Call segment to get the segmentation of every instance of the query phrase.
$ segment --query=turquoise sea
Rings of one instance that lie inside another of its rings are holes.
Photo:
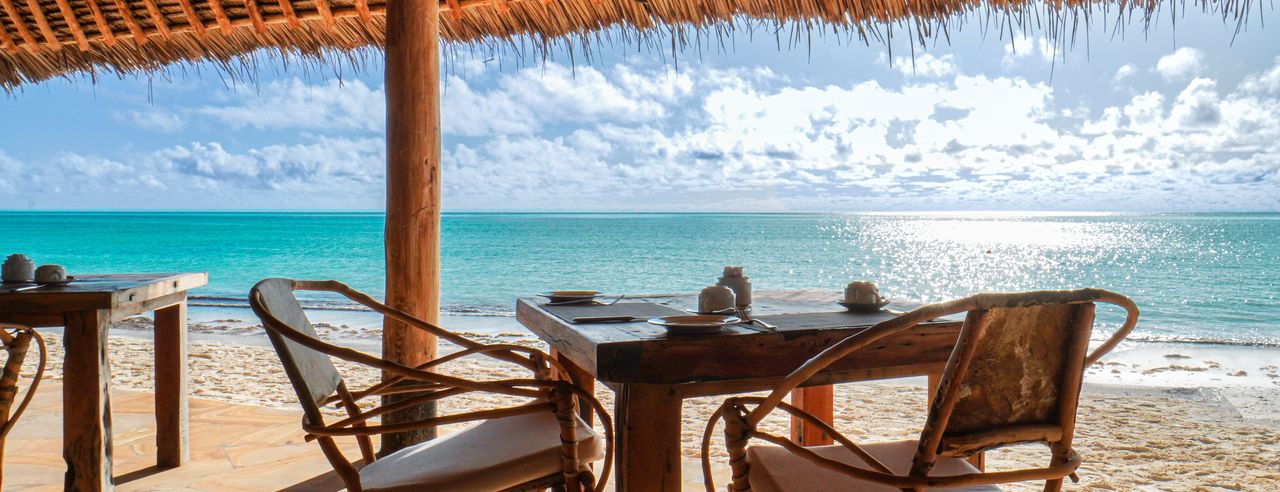
[[[1134,297],[1144,312],[1138,338],[1280,346],[1280,214],[1106,214],[966,213],[956,214],[445,214],[442,242],[444,311],[459,316],[510,316],[515,298],[551,289],[586,288],[615,293],[693,292],[714,281],[723,265],[743,265],[757,290],[839,289],[851,279],[875,280],[887,297],[932,302],[984,291],[1101,287]],[[377,296],[382,296],[382,213],[152,213],[130,212],[0,212],[0,253],[24,252],[40,263],[62,263],[73,273],[208,271],[210,284],[194,293],[193,306],[244,307],[248,288],[258,279],[273,276],[341,280]],[[318,297],[307,303],[322,309],[356,309],[353,305]]]

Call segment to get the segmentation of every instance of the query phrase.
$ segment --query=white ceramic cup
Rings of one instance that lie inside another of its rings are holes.
[[[735,295],[733,291],[726,286],[712,285],[703,289],[700,294],[698,300],[698,312],[701,314],[719,314],[735,307]]]
[[[42,265],[36,269],[34,278],[36,283],[54,283],[65,282],[67,278],[67,271],[63,266],[54,264]]]
[[[874,304],[882,301],[877,287],[874,283],[866,281],[856,281],[848,284],[845,289],[844,298],[844,302],[852,304]]]

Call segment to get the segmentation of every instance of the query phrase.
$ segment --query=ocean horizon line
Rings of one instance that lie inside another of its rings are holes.
[[[1161,216],[1232,215],[1280,215],[1280,210],[1162,211],[1119,210],[1103,211],[1075,210],[903,210],[821,211],[608,211],[588,210],[581,211],[565,210],[519,210],[501,211],[462,210],[442,212],[442,216],[481,216],[504,215],[526,216],[545,215],[585,215],[618,216],[637,215],[660,216],[701,215],[716,216],[820,216],[841,215],[864,216],[971,216],[1004,217],[1035,216],[1053,217],[1088,216],[1128,216],[1132,215]],[[386,215],[384,210],[361,210],[253,209],[249,210],[225,209],[0,209],[0,214],[39,214],[62,215],[76,214],[211,215],[315,215],[336,216],[347,215],[370,216]]]

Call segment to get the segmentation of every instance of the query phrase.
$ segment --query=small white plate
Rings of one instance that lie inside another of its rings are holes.
[[[740,323],[741,319],[735,316],[709,315],[674,315],[648,319],[648,323],[665,327],[670,333],[679,334],[713,333],[720,330],[725,326]]]
[[[68,275],[65,280],[57,282],[35,282],[43,286],[64,286],[69,284],[75,281],[77,277]]]
[[[864,313],[877,312],[892,302],[890,299],[883,299],[879,302],[875,303],[850,303],[843,301],[836,301],[836,303],[844,307],[851,312],[859,312]]]
[[[696,309],[689,308],[691,309],[685,309],[684,311],[691,314],[702,315],[728,315],[728,313],[737,314],[738,310],[735,308],[728,308],[721,310],[713,312],[707,313],[701,312]]]
[[[572,301],[582,301],[594,299],[601,296],[600,292],[589,290],[560,290],[544,293],[540,293],[536,295],[547,298],[550,302],[554,303]]]

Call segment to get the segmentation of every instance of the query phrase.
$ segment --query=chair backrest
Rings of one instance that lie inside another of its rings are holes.
[[[1075,291],[1034,292],[1013,294],[982,294],[975,297],[935,395],[912,469],[913,476],[927,473],[937,455],[964,456],[995,447],[1024,442],[1046,442],[1057,451],[1069,448],[1075,422],[1077,404],[1094,318],[1096,292],[1088,289]]]
[[[323,424],[320,404],[335,393],[342,381],[339,372],[328,355],[302,345],[283,335],[281,330],[293,330],[311,338],[318,338],[316,333],[294,294],[294,280],[281,278],[271,278],[260,281],[251,289],[249,298],[252,309],[263,322],[272,343],[297,394],[308,420],[314,424]]]

